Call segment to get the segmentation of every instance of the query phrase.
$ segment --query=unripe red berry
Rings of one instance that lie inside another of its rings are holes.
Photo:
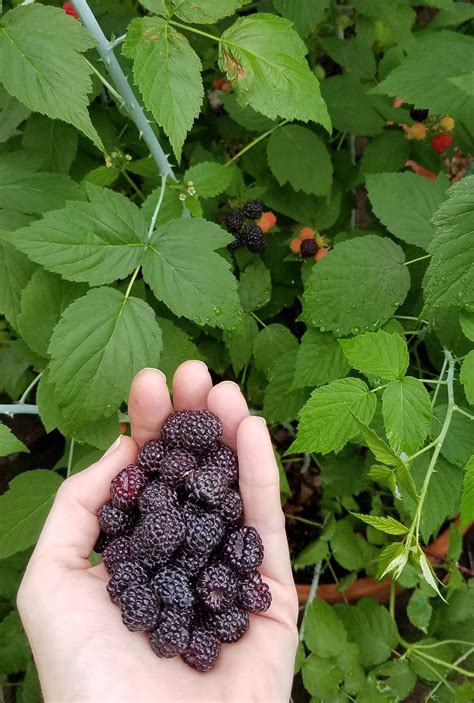
[[[432,138],[431,143],[432,148],[438,153],[442,153],[448,149],[451,145],[453,140],[452,136],[449,134],[438,134]]]

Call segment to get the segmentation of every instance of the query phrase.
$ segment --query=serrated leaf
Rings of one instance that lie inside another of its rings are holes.
[[[367,174],[378,174],[395,172],[404,167],[409,155],[410,143],[406,138],[404,132],[398,131],[385,131],[373,138],[364,150],[362,158],[359,165],[359,175],[357,183],[363,183]]]
[[[460,323],[463,331],[466,336],[469,340],[474,341],[474,312],[463,311],[460,316]]]
[[[325,104],[321,97],[318,80],[306,62],[307,47],[292,27],[291,22],[272,14],[260,13],[239,19],[222,34],[219,46],[219,65],[233,83],[235,96],[241,105],[249,105],[271,119],[279,117],[289,120],[314,121],[320,123],[330,132],[331,125]]]
[[[87,289],[85,285],[68,282],[56,275],[39,268],[33,275],[24,289],[21,300],[21,313],[18,319],[18,327],[22,336],[32,351],[43,357],[47,357],[49,343],[53,330],[65,309],[78,297],[86,293]]]
[[[258,333],[258,327],[254,318],[248,314],[244,314],[242,326],[232,331],[224,331],[224,341],[232,363],[233,370],[235,375],[239,374],[240,372],[250,360],[253,354],[254,344],[255,339]]]
[[[42,220],[34,221],[29,227],[18,230],[8,236],[9,240],[29,257],[49,270],[73,281],[85,281],[93,285],[108,283],[127,276],[140,262],[145,250],[146,222],[139,208],[124,196],[113,191],[88,184],[87,191],[89,202],[69,203],[66,208],[47,213]]]
[[[370,393],[366,384],[359,379],[348,378],[334,381],[313,391],[310,398],[301,411],[297,437],[291,446],[289,451],[294,452],[298,451],[327,453],[331,451],[339,452],[349,440],[356,436],[359,431],[359,427],[354,415],[364,424],[369,424],[375,411],[376,401],[375,395]]]
[[[374,685],[375,690],[374,693],[373,703],[377,703],[377,698],[382,689],[386,700],[393,696],[392,700],[406,701],[417,683],[417,677],[411,667],[407,660],[398,659],[385,662],[372,671],[370,676],[371,678],[379,677]],[[369,698],[367,698],[367,703],[370,703]]]
[[[409,289],[410,279],[407,267],[403,265],[404,253],[400,247],[388,239],[370,235],[339,243],[327,256],[314,267],[307,282],[303,298],[304,302],[304,318],[307,323],[318,327],[323,331],[330,330],[340,337],[351,333],[356,334],[375,325],[382,325],[403,302]]]
[[[77,150],[78,136],[77,132],[73,127],[58,120],[53,120],[40,114],[35,114],[27,122],[22,141],[23,146],[34,153],[38,153],[41,158],[41,170],[62,173],[68,173],[76,155]]]
[[[247,312],[251,312],[260,308],[270,301],[271,294],[271,281],[270,272],[261,259],[258,259],[244,269],[240,276],[239,287],[239,294],[243,309]]]
[[[157,367],[162,344],[161,332],[152,309],[143,301],[133,297],[125,298],[119,291],[108,288],[92,289],[69,306],[54,330],[49,349],[51,356],[50,377],[56,388],[57,399],[67,421],[78,427],[104,415],[111,415],[126,397],[133,377],[142,367]]]
[[[330,191],[333,171],[330,155],[324,143],[319,136],[306,127],[295,125],[286,125],[274,131],[267,143],[267,154],[269,167],[278,182],[282,186],[289,183],[295,191],[302,191],[309,194],[326,195]]]
[[[454,412],[451,419],[448,432],[441,447],[441,453],[448,461],[461,467],[463,467],[474,452],[474,429],[472,420],[460,413]],[[433,421],[431,430],[431,434],[434,440],[439,435],[447,412],[447,405],[443,404],[435,407],[433,414]],[[468,413],[468,408],[463,409]]]
[[[407,612],[408,618],[412,624],[423,632],[427,633],[432,614],[432,607],[428,595],[424,592],[420,590],[415,590],[410,597],[407,606]]]
[[[305,615],[304,636],[305,643],[311,651],[316,653],[322,657],[327,657],[338,656],[345,647],[347,642],[347,636],[343,624],[332,607],[324,601],[320,599],[316,599],[310,605]]]
[[[214,251],[225,246],[232,240],[232,236],[225,232],[216,224],[197,218],[184,218],[180,220],[174,220],[158,227],[151,237],[143,262],[143,276],[152,289],[156,297],[171,309],[175,315],[186,317],[201,325],[207,324],[228,329],[234,327],[237,319],[242,315],[237,293],[237,283],[230,270],[230,263]]]
[[[334,61],[344,68],[347,73],[352,74],[359,78],[366,79],[370,79],[374,77],[376,70],[376,66],[375,57],[371,47],[365,42],[364,38],[344,39],[334,36],[321,38],[321,45],[325,53]]]
[[[474,521],[474,455],[472,455],[466,466],[462,493],[461,506],[461,524],[463,527],[470,524],[470,522]]]
[[[135,18],[129,26],[123,49],[124,55],[133,60],[133,71],[134,79],[141,92],[145,104],[168,136],[178,161],[180,160],[182,147],[185,138],[200,110],[203,97],[203,91],[201,75],[201,61],[184,36],[178,32],[160,17]]]
[[[307,566],[316,564],[321,561],[325,560],[328,555],[328,547],[327,542],[320,539],[317,539],[308,545],[298,554],[293,563],[294,569],[303,568]]]
[[[253,132],[262,132],[270,129],[275,126],[275,122],[266,117],[249,106],[241,106],[237,101],[233,94],[224,94],[220,98],[225,108],[232,120],[243,127],[247,130]]]
[[[389,334],[381,329],[376,332],[370,332],[345,340],[338,340],[344,353],[352,367],[367,375],[374,375],[385,380],[395,380],[403,377],[408,367],[409,357],[406,342],[396,333]]]
[[[29,451],[22,441],[19,440],[7,426],[0,422],[0,457],[19,452],[27,452]]]
[[[463,360],[460,373],[460,380],[464,387],[465,394],[468,401],[471,405],[474,405],[474,350],[472,350]]]
[[[423,282],[425,293],[425,310],[433,310],[441,307],[474,305],[474,176],[469,176],[458,182],[448,190],[448,197],[433,218],[436,232],[429,249],[432,257]]]
[[[184,174],[183,179],[184,183],[192,182],[196,192],[196,196],[204,198],[216,196],[225,191],[229,186],[234,176],[234,171],[230,168],[218,163],[209,161],[199,163],[189,168]]]
[[[305,689],[311,694],[317,696],[322,699],[328,698],[337,691],[339,685],[343,679],[343,672],[329,659],[322,658],[312,654],[305,659],[302,665],[302,677]]]
[[[256,368],[265,372],[268,376],[275,364],[284,353],[291,350],[296,352],[298,344],[297,339],[288,328],[281,324],[276,323],[272,323],[260,331],[255,339],[254,346],[254,356]]]
[[[183,362],[190,359],[196,359],[201,360],[202,356],[196,345],[186,333],[170,320],[163,318],[158,318],[158,322],[162,332],[163,340],[163,349],[160,358],[160,368],[170,382],[172,380],[174,373],[178,366]]]
[[[429,431],[432,416],[432,412],[430,396],[422,383],[417,379],[409,376],[400,380],[392,381],[383,392],[382,399],[382,409],[387,437],[391,446],[397,453],[403,451],[410,455],[416,452],[422,445]]]
[[[139,0],[141,5],[148,10],[153,13],[167,15],[169,11],[166,4],[165,0]]]
[[[291,390],[291,382],[294,376],[295,360],[294,352],[291,350],[276,359],[269,376],[269,381],[265,393],[263,408],[263,414],[268,422],[291,422],[296,418],[307,398],[308,392],[304,389]]]
[[[393,235],[406,242],[427,250],[436,230],[430,220],[446,197],[447,179],[439,178],[434,182],[424,177],[408,172],[402,173],[384,173],[368,175],[366,179],[368,194],[374,213]]]
[[[293,388],[299,388],[309,386],[320,386],[347,375],[350,367],[343,353],[341,346],[331,333],[327,333],[314,329],[308,329],[303,336],[296,357],[295,375],[293,381]]]
[[[398,645],[399,637],[396,625],[386,608],[369,598],[362,598],[355,606],[345,607],[338,606],[336,609],[345,626],[349,639],[359,646],[360,656],[360,663],[367,668],[381,663],[389,658],[393,649]]]
[[[334,531],[330,539],[330,544],[333,557],[342,567],[349,571],[359,571],[364,566],[364,560],[359,541],[350,523],[346,520],[338,520],[335,525]]]
[[[433,568],[427,558],[423,551],[420,549],[417,556],[417,560],[420,567],[422,576],[423,578],[443,600],[445,600],[441,593],[439,589],[438,584],[437,578]]]
[[[171,0],[171,6],[178,17],[184,21],[194,24],[212,24],[223,18],[235,13],[239,9],[246,5],[251,0]]]
[[[392,574],[393,579],[397,580],[400,576],[404,568],[408,561],[409,554],[408,550],[403,542],[395,542],[386,546],[382,551],[379,556],[377,575],[377,579],[382,579],[389,574]]]
[[[321,84],[321,93],[326,103],[334,128],[350,134],[372,136],[378,134],[383,130],[385,123],[384,117],[375,110],[374,102],[367,93],[367,89],[354,78],[348,75],[339,75],[325,79]]]
[[[21,295],[36,267],[34,263],[28,260],[26,256],[19,251],[11,244],[0,240],[0,313],[4,314],[8,321],[15,327],[17,323],[17,317],[21,309]]]
[[[49,470],[37,469],[19,475],[10,482],[8,490],[0,496],[0,560],[35,544],[51,506],[57,490],[62,482],[62,478],[56,473]]]
[[[402,535],[407,534],[408,528],[393,517],[388,517],[368,515],[357,513],[352,513],[353,515],[369,525],[384,533],[394,535]]]
[[[12,136],[16,136],[19,132],[17,128],[30,115],[30,111],[27,107],[6,92],[4,88],[0,86],[0,144],[8,141]]]
[[[24,668],[29,656],[29,646],[17,611],[11,611],[0,623],[0,675],[11,674],[22,671]]]
[[[379,461],[390,466],[397,466],[402,463],[400,457],[386,444],[384,440],[379,437],[375,431],[368,427],[364,427],[359,421],[359,428],[367,446],[372,452],[378,461]]]
[[[0,80],[8,92],[34,111],[70,123],[85,134],[100,149],[104,148],[87,112],[88,96],[92,89],[90,75],[92,70],[81,53],[95,46],[92,37],[81,24],[60,9],[39,4],[32,4],[13,8],[3,16],[0,31]]]
[[[306,37],[316,26],[323,18],[325,10],[330,4],[330,0],[273,0],[273,4],[278,13],[282,15],[293,23],[301,36]]]

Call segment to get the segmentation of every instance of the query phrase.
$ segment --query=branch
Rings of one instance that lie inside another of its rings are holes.
[[[92,35],[96,43],[97,50],[105,65],[107,70],[123,100],[124,105],[130,117],[137,127],[158,167],[161,176],[169,176],[176,181],[171,165],[156,136],[125,75],[113,51],[116,42],[109,43],[86,0],[73,0],[73,4],[84,25]]]

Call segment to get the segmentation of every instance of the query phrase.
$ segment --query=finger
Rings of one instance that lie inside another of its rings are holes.
[[[237,442],[239,461],[239,480],[244,509],[245,523],[255,527],[263,540],[265,555],[261,570],[263,574],[282,584],[293,584],[288,546],[285,530],[285,523],[280,501],[279,475],[268,431],[263,419],[258,417],[248,417],[241,422],[237,435]]]
[[[131,434],[138,446],[142,446],[144,442],[158,437],[163,423],[166,418],[173,410],[164,374],[157,369],[145,368],[134,377],[129,395],[128,410],[131,426]]]
[[[174,410],[199,410],[206,409],[207,405],[207,398],[212,386],[212,380],[206,365],[202,361],[191,360],[183,363],[178,367],[174,375],[173,382],[173,402]]]
[[[37,559],[46,555],[54,562],[58,562],[65,568],[83,568],[89,566],[88,558],[93,549],[99,533],[99,528],[97,516],[100,506],[110,499],[110,483],[120,470],[136,460],[138,448],[134,440],[126,436],[121,436],[101,459],[87,469],[65,480],[59,489],[32,558]]]
[[[221,419],[223,430],[222,441],[226,444],[230,446],[235,450],[237,447],[237,431],[239,426],[243,419],[249,415],[248,407],[238,385],[231,381],[223,381],[212,388],[209,393],[207,401],[207,408]]]

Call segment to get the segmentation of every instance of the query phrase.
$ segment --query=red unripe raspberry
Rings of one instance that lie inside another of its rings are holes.
[[[290,242],[290,248],[292,252],[296,254],[300,252],[302,241],[299,236]]]
[[[67,14],[75,19],[79,19],[79,16],[72,2],[64,2],[62,8],[66,14]]]
[[[215,79],[212,81],[212,87],[215,89],[222,89],[226,81],[225,82],[225,78],[221,78]]]
[[[313,228],[309,227],[303,227],[300,232],[299,236],[301,240],[305,240],[314,238],[315,234],[315,230]]]
[[[256,224],[259,226],[263,233],[265,233],[270,229],[276,224],[277,219],[274,213],[270,211],[265,211],[262,215]]]
[[[453,140],[452,136],[449,134],[438,134],[432,138],[431,143],[432,148],[438,153],[442,153],[448,149],[451,145]]]
[[[329,252],[329,250],[325,248],[322,248],[318,250],[314,257],[317,262],[324,258]]]

